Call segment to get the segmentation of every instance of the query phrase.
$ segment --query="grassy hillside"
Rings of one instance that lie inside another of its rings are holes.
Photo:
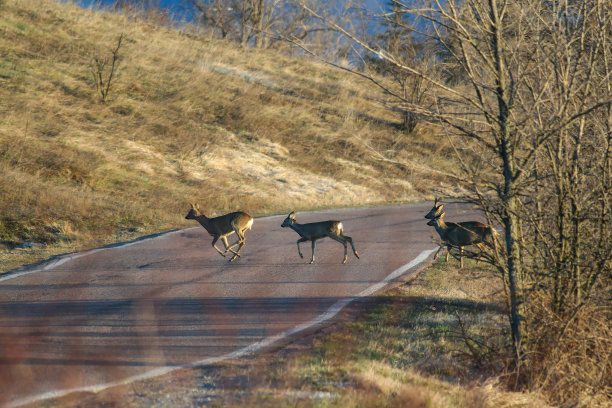
[[[183,31],[156,26],[133,16],[81,9],[74,5],[44,0],[1,0],[0,5],[0,247],[0,271],[57,252],[83,248],[187,225],[184,219],[188,202],[196,201],[210,214],[239,209],[258,215],[300,209],[420,199],[430,194],[431,185],[442,189],[449,185],[441,175],[453,170],[450,154],[431,131],[423,128],[410,135],[398,129],[399,116],[381,107],[381,95],[372,85],[324,65],[271,52],[254,51]],[[93,58],[108,59],[122,33],[124,37],[107,101],[103,102],[97,92],[92,73]]]

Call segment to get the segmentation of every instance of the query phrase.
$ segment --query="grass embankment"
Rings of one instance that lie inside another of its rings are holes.
[[[500,352],[506,326],[501,285],[491,271],[469,259],[464,270],[457,270],[457,261],[451,260],[448,264],[443,261],[436,262],[411,283],[397,287],[390,292],[362,304],[351,306],[345,319],[324,330],[281,349],[216,366],[185,370],[170,375],[107,390],[97,394],[74,394],[61,399],[45,401],[47,407],[94,406],[112,406],[121,400],[121,406],[297,407],[343,407],[478,408],[502,408],[506,407],[543,408],[548,406],[538,394],[504,392],[504,354]]]
[[[256,215],[311,208],[413,200],[430,193],[430,186],[452,188],[441,175],[453,168],[449,150],[426,128],[409,135],[397,129],[399,115],[383,108],[379,91],[367,83],[324,65],[270,51],[254,51],[206,36],[152,24],[135,16],[84,9],[47,0],[1,0],[0,5],[0,265],[0,271],[60,252],[95,246],[183,226],[188,202],[198,201],[209,215],[240,209]],[[120,35],[125,35],[118,52],[119,58],[106,102],[101,101],[92,76],[92,59],[109,59]]]

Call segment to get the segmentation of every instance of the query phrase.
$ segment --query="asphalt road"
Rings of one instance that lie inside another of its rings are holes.
[[[431,207],[432,203],[336,210],[296,214],[299,223],[329,220],[343,221],[345,234],[352,237],[362,259],[356,259],[349,247],[348,263],[342,264],[343,246],[328,238],[318,242],[315,264],[309,266],[310,242],[301,244],[305,259],[300,259],[296,246],[298,235],[292,229],[279,227],[285,215],[256,219],[239,259],[230,264],[210,246],[212,239],[196,222],[194,227],[118,246],[74,254],[0,278],[0,405],[13,406],[59,396],[74,390],[98,390],[120,383],[163,374],[179,367],[210,363],[247,354],[330,319],[352,299],[379,291],[396,275],[417,271],[437,247],[432,241],[433,228],[427,226],[423,216]]]

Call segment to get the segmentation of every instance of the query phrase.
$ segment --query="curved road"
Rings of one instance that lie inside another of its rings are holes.
[[[285,215],[256,219],[241,253],[243,257],[230,264],[210,246],[212,239],[201,226],[197,226],[122,245],[73,254],[29,270],[13,272],[0,278],[0,389],[0,406],[15,406],[59,396],[75,390],[99,390],[116,384],[163,374],[179,367],[206,364],[251,353],[278,340],[330,319],[345,305],[355,298],[374,294],[399,275],[416,271],[437,247],[432,242],[433,228],[427,226],[423,216],[431,207],[432,203],[336,210],[296,214],[299,223],[337,219],[343,222],[346,234],[352,237],[362,259],[356,259],[350,250],[347,264],[342,265],[343,247],[329,238],[318,242],[315,265],[309,265],[310,242],[302,243],[303,259],[297,253],[296,242],[299,237],[292,229],[279,227]]]

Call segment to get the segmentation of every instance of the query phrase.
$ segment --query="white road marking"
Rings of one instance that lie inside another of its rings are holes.
[[[109,388],[164,375],[179,369],[199,367],[216,364],[225,360],[247,356],[272,345],[283,339],[318,325],[334,317],[346,306],[357,299],[372,295],[387,285],[392,281],[426,260],[436,249],[422,251],[415,259],[395,270],[381,281],[364,290],[355,296],[343,299],[336,302],[324,313],[306,322],[280,333],[232,352],[217,357],[213,357],[182,365],[155,369],[117,381],[94,385],[62,390],[56,390],[12,401],[7,407],[16,407],[52,398],[59,398],[74,392],[89,392],[96,393]],[[51,269],[67,261],[99,250],[89,251],[80,255],[64,258],[37,271]],[[125,245],[130,245],[136,242],[132,242]]]

